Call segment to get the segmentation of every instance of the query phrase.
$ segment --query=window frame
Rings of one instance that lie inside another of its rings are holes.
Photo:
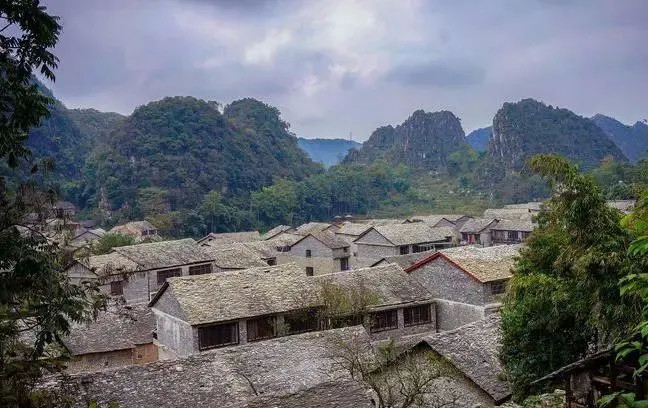
[[[501,295],[506,293],[507,285],[508,281],[506,280],[499,280],[501,281],[497,281],[489,282],[489,285],[488,283],[490,295],[494,296]]]
[[[350,269],[349,260],[349,258],[347,257],[342,257],[344,258],[340,258],[340,270],[342,271],[346,271]]]
[[[110,282],[110,295],[113,296],[123,296],[123,286],[124,281],[122,280],[116,280]],[[118,286],[118,290],[114,290],[117,288]]]
[[[317,309],[309,309],[307,310],[299,310],[287,313],[283,315],[284,323],[287,327],[286,334],[292,335],[297,334],[315,331],[319,329],[318,313]],[[305,328],[296,330],[291,327],[289,320],[292,320]]]
[[[403,309],[404,319],[404,326],[407,327],[417,326],[432,323],[432,319],[431,304],[423,304],[425,305],[420,305],[408,307]],[[421,313],[424,309],[427,314],[427,320],[421,317],[425,314]]]
[[[191,266],[190,265],[188,270],[189,276],[195,276],[213,273],[213,265],[210,263],[203,263],[205,264],[200,264]],[[193,273],[192,274],[192,269],[193,271],[205,269],[205,267],[208,271],[207,272]]]
[[[247,342],[253,342],[265,340],[274,338],[278,337],[277,317],[273,315],[269,316],[264,316],[258,317],[251,319],[246,319],[246,334]],[[261,321],[269,322],[272,327],[272,334],[264,336],[258,336],[251,339],[251,334],[254,330],[251,330],[251,326],[257,322]]]
[[[240,340],[239,328],[238,321],[233,322],[216,324],[198,327],[198,345],[200,351],[223,347],[231,345],[239,344]],[[204,345],[205,341],[206,334],[206,330],[217,328],[223,328],[229,326],[232,336],[232,340],[229,342],[208,345]]]
[[[401,245],[403,246],[399,246],[399,251],[400,255],[406,255],[410,253],[409,245]]]
[[[177,277],[182,276],[182,268],[168,268],[166,269],[158,270],[156,274],[156,276],[157,282],[160,286],[164,284],[168,278],[173,277]],[[160,280],[161,272],[164,277],[164,279]],[[165,275],[170,272],[173,272],[173,274]]]
[[[314,267],[307,266],[306,268],[305,266],[306,272],[306,276],[314,276]]]
[[[398,309],[391,309],[377,312],[372,312],[370,315],[370,333],[375,333],[392,330],[398,329],[399,325],[398,320]],[[377,319],[384,318],[384,326],[382,323],[383,322]],[[379,325],[375,324],[378,322],[382,324]]]

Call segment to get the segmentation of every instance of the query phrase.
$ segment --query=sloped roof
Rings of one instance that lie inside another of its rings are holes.
[[[412,253],[404,255],[398,255],[385,257],[374,263],[370,266],[376,266],[382,263],[393,263],[398,265],[404,269],[414,264],[422,259],[427,257],[437,252],[438,251],[433,250],[416,253]]]
[[[527,208],[499,208],[497,209],[488,209],[484,211],[483,217],[486,218],[504,219],[515,220],[532,220],[533,215],[531,211]]]
[[[216,246],[218,247],[205,246],[206,250],[212,254],[214,264],[218,267],[224,269],[244,269],[254,267],[259,267],[267,265],[256,252],[249,249],[241,243],[237,244],[231,244],[228,246]]]
[[[492,314],[482,320],[463,326],[456,329],[424,337],[424,341],[429,347],[449,361],[468,378],[492,397],[496,402],[500,402],[508,398],[511,394],[511,387],[503,378],[503,368],[499,359],[499,348],[501,343],[500,320],[499,315]]]
[[[141,269],[145,270],[169,267],[201,262],[208,262],[214,259],[214,253],[208,250],[204,247],[199,245],[191,238],[176,240],[126,246],[114,248],[114,251],[140,265]]]
[[[407,275],[402,268],[395,264],[387,264],[375,267],[358,269],[342,272],[320,275],[314,278],[318,280],[331,282],[340,287],[360,289],[364,288],[377,297],[376,302],[368,306],[372,309],[409,303],[422,303],[430,300],[432,296],[427,290],[414,279]]]
[[[149,307],[143,303],[137,305],[123,306],[108,309],[99,313],[96,320],[86,324],[76,324],[71,329],[70,335],[65,337],[63,341],[73,355],[77,355],[106,352],[133,348],[137,345],[152,343],[155,326],[153,315]]]
[[[491,230],[500,230],[515,231],[532,232],[534,228],[534,223],[529,220],[503,220],[499,220],[499,221],[491,227]]]
[[[254,401],[264,401],[263,398],[286,396],[286,405],[269,405],[287,408],[300,405],[288,405],[293,394],[304,396],[312,389],[312,394],[305,401],[315,401],[320,405],[306,405],[316,407],[323,406],[318,397],[325,398],[328,393],[317,389],[332,388],[325,385],[331,382],[340,382],[344,384],[351,380],[348,372],[336,365],[333,358],[336,354],[338,341],[353,342],[364,345],[370,353],[369,338],[364,328],[358,326],[341,329],[301,334],[208,351],[186,358],[156,362],[148,364],[66,376],[57,375],[46,378],[42,387],[52,389],[62,386],[75,398],[74,407],[87,407],[87,401],[93,399],[101,406],[109,406],[112,401],[124,408],[175,408],[179,407],[240,408],[249,402],[251,407],[260,407]],[[348,390],[337,389],[341,393],[347,394]]]
[[[454,224],[464,215],[448,215],[435,214],[431,215],[423,215],[425,216],[417,215],[413,216],[408,219],[415,221],[420,221],[425,223],[431,226],[435,225],[444,219],[453,224]]]
[[[310,236],[314,238],[319,241],[327,247],[331,249],[335,249],[342,248],[350,246],[348,242],[335,234],[329,231],[322,231],[318,232],[312,232],[308,234],[290,246],[293,246]]]
[[[110,232],[117,233],[123,233],[130,234],[139,233],[145,230],[157,230],[157,228],[148,221],[144,220],[140,221],[132,221],[125,224],[116,226],[111,229]]]
[[[336,233],[339,234],[358,236],[366,231],[372,227],[368,224],[358,223],[345,222]]]
[[[310,222],[300,226],[296,229],[296,233],[300,235],[307,235],[313,232],[318,232],[323,231],[331,227],[333,224],[328,223],[316,222]]]
[[[431,242],[443,241],[450,237],[454,236],[454,229],[447,227],[431,227],[424,223],[409,223],[405,224],[394,224],[374,226],[373,229],[394,245],[404,245]],[[364,234],[355,240],[360,240]]]
[[[540,211],[541,207],[543,203],[541,202],[528,202],[526,203],[510,204],[504,205],[505,210],[506,209],[529,209],[535,211]]]
[[[440,257],[444,258],[478,281],[483,283],[500,280],[508,279],[512,277],[511,269],[514,265],[514,259],[519,253],[521,245],[501,245],[499,246],[483,247],[463,246],[445,249],[433,254],[411,266],[405,269],[407,272],[411,272]]]
[[[491,218],[472,218],[467,221],[460,229],[460,233],[479,233],[488,227],[493,223],[498,220]]]
[[[272,242],[275,246],[279,247],[284,246],[292,246],[296,242],[303,239],[303,235],[294,234],[285,232],[280,234],[279,234],[272,238],[267,240],[267,242]]]
[[[360,384],[354,381],[334,381],[321,384],[311,388],[294,393],[280,396],[262,397],[257,398],[239,408],[351,408],[374,408],[368,393]]]
[[[264,234],[262,235],[262,239],[266,240],[272,238],[281,233],[290,231],[294,229],[292,226],[284,225],[280,225],[271,229]]]
[[[402,224],[406,222],[406,219],[367,219],[363,220],[357,220],[357,222],[361,223],[365,223],[374,226],[388,225],[395,224]]]
[[[260,258],[265,260],[266,259],[275,258],[277,255],[276,243],[272,241],[253,241],[249,242],[231,244],[234,246],[242,246],[256,254]]]
[[[99,276],[103,276],[135,271],[139,266],[138,264],[116,252],[112,252],[112,253],[100,255],[94,255],[82,260],[81,263],[88,267],[93,272]]]
[[[257,231],[246,231],[242,232],[214,233],[210,233],[206,236],[197,241],[199,243],[203,243],[207,241],[212,242],[219,244],[227,244],[243,242],[257,241],[261,239],[261,234]]]

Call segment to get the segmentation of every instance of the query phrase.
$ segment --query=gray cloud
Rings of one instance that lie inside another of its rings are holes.
[[[56,96],[72,107],[90,107],[129,114],[136,106],[170,95],[189,95],[228,103],[237,98],[252,96],[278,107],[295,132],[306,137],[347,137],[351,131],[357,141],[366,139],[377,126],[400,123],[415,109],[435,110],[450,109],[461,118],[466,131],[489,124],[501,103],[531,96],[588,116],[600,111],[628,123],[646,117],[648,102],[648,50],[644,45],[648,34],[648,3],[631,0],[575,0],[567,2],[540,0],[532,2],[475,0],[470,2],[413,0],[376,2],[367,0],[293,1],[260,0],[155,0],[113,0],[105,2],[43,0],[62,20],[64,31],[55,52],[61,60],[56,83],[51,85]]]

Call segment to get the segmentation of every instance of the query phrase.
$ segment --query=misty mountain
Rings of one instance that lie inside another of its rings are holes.
[[[648,154],[648,126],[646,123],[637,121],[634,125],[630,126],[624,124],[613,118],[600,114],[598,114],[590,118],[621,150],[631,161],[635,162]]]
[[[489,140],[492,134],[492,126],[483,128],[477,129],[469,133],[466,137],[466,141],[470,144],[472,148],[479,152],[487,150]]]
[[[360,147],[361,143],[345,139],[308,139],[299,137],[297,141],[299,147],[306,152],[313,161],[321,163],[327,168],[340,162],[347,154],[350,149]]]

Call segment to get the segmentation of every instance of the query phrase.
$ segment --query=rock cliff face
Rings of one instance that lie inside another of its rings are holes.
[[[501,165],[506,173],[522,169],[528,158],[538,153],[555,153],[563,156],[578,164],[585,170],[597,166],[604,157],[610,156],[620,161],[627,161],[626,155],[590,120],[577,115],[566,109],[555,108],[532,99],[525,99],[515,103],[505,103],[495,116],[493,122],[493,136],[488,153],[490,158]]]
[[[452,112],[444,111],[431,113],[417,110],[404,122],[396,127],[386,126],[376,129],[360,149],[351,150],[345,159],[344,163],[366,164],[379,159],[383,159],[392,164],[405,164],[412,168],[432,170],[444,167],[450,154],[465,149],[467,145],[464,132],[458,119]]]
[[[635,162],[644,157],[648,156],[648,125],[642,122],[637,122],[632,126],[628,126],[620,122],[615,119],[601,114],[598,114],[591,118],[591,119],[598,127],[602,129],[605,133],[622,151],[631,161]]]

